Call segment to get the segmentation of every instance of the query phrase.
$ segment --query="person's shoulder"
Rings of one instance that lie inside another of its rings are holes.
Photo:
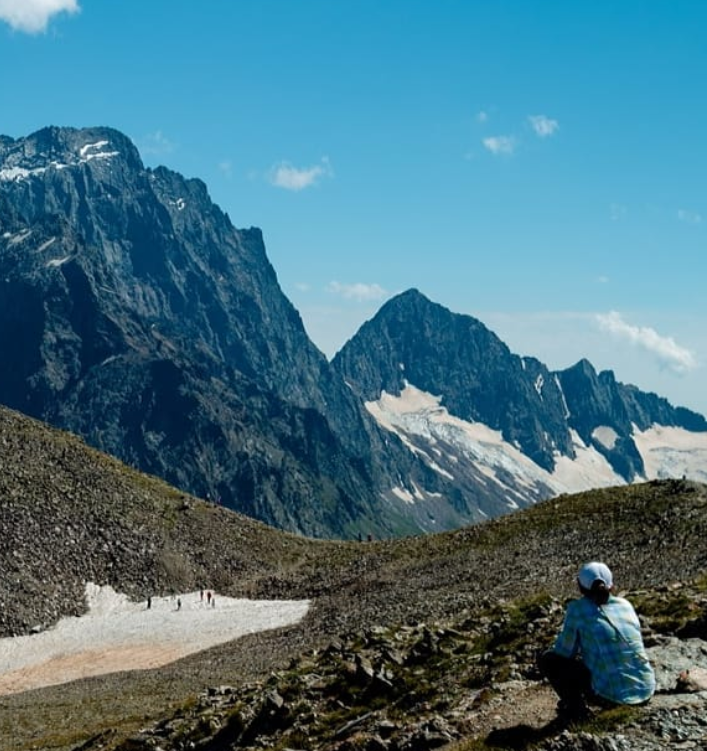
[[[582,596],[569,601],[566,606],[566,612],[569,614],[581,614],[591,608],[591,603],[587,597]]]
[[[633,611],[633,606],[629,600],[623,597],[619,596],[611,595],[607,603],[611,607],[617,609],[629,610]]]

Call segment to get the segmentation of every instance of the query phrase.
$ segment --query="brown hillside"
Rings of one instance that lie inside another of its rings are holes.
[[[576,568],[584,559],[601,558],[611,564],[620,589],[657,590],[676,580],[690,580],[707,571],[707,487],[689,482],[664,481],[562,497],[488,523],[454,532],[399,540],[363,542],[315,541],[286,534],[185,494],[86,447],[80,440],[6,410],[0,410],[0,635],[24,634],[37,626],[49,626],[61,616],[82,613],[85,581],[109,585],[136,598],[209,586],[227,595],[260,598],[312,598],[315,606],[302,624],[282,631],[248,637],[154,671],[118,674],[3,698],[0,713],[0,749],[75,749],[98,733],[110,731],[111,743],[164,716],[210,686],[242,683],[268,674],[309,649],[325,646],[340,635],[370,629],[474,617],[501,600],[538,595],[562,598],[573,592]]]

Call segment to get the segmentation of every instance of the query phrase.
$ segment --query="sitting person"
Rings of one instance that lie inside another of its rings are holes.
[[[548,680],[559,697],[558,713],[569,721],[582,719],[588,716],[587,699],[596,697],[612,704],[640,704],[649,700],[655,690],[655,676],[645,651],[638,618],[632,605],[625,599],[612,595],[613,583],[612,573],[604,563],[590,562],[580,569],[577,581],[582,597],[568,604],[562,629],[552,648],[541,656],[539,662],[540,671]]]

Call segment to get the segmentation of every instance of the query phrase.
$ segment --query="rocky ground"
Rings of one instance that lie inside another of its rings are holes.
[[[651,594],[654,616],[645,618],[645,637],[658,679],[658,691],[648,706],[637,708],[594,708],[592,718],[578,726],[561,726],[556,719],[554,694],[536,672],[535,657],[552,639],[564,609],[557,599],[542,597],[495,605],[483,614],[471,615],[450,622],[390,628],[368,628],[299,655],[264,679],[237,686],[215,686],[202,693],[195,703],[119,744],[120,751],[143,751],[187,749],[325,749],[329,751],[427,751],[431,749],[532,748],[562,751],[572,749],[650,751],[672,747],[707,748],[707,579]],[[669,627],[682,636],[664,633],[664,616],[689,599],[694,613],[679,628]],[[108,737],[97,737],[82,748],[104,748]]]
[[[83,751],[260,748],[314,750],[414,751],[449,744],[462,751],[498,745],[554,749],[704,748],[704,694],[663,692],[647,707],[630,713],[602,712],[587,728],[551,730],[546,739],[539,736],[554,714],[554,698],[535,673],[534,654],[549,643],[560,621],[564,599],[573,594],[577,567],[586,560],[603,559],[613,568],[618,588],[629,593],[644,620],[653,647],[682,649],[689,637],[702,646],[707,564],[707,488],[697,483],[666,480],[557,498],[504,518],[451,533],[403,539],[362,542],[314,541],[280,532],[184,494],[87,449],[81,442],[4,412],[0,416],[0,636],[26,634],[85,611],[85,581],[110,585],[136,599],[211,588],[231,597],[312,600],[312,608],[300,625],[251,635],[154,670],[118,673],[4,697],[0,701],[0,751]],[[704,666],[695,653],[692,667]]]

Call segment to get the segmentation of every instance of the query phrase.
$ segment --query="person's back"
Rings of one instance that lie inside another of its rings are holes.
[[[648,700],[655,691],[655,676],[646,654],[642,639],[640,623],[633,607],[627,599],[612,596],[613,580],[611,572],[604,563],[593,562],[581,567],[577,581],[582,597],[568,604],[563,625],[552,649],[541,657],[540,668],[560,697],[559,711],[579,717],[586,713],[584,701],[593,694],[610,702],[620,704],[639,704]]]
[[[639,620],[632,606],[626,599],[610,595],[602,605],[588,595],[573,601],[567,607],[565,624],[555,643],[554,651],[567,658],[579,656],[590,671],[592,690],[600,696],[615,703],[626,704],[642,703],[651,697],[655,689],[655,678],[643,645]]]

